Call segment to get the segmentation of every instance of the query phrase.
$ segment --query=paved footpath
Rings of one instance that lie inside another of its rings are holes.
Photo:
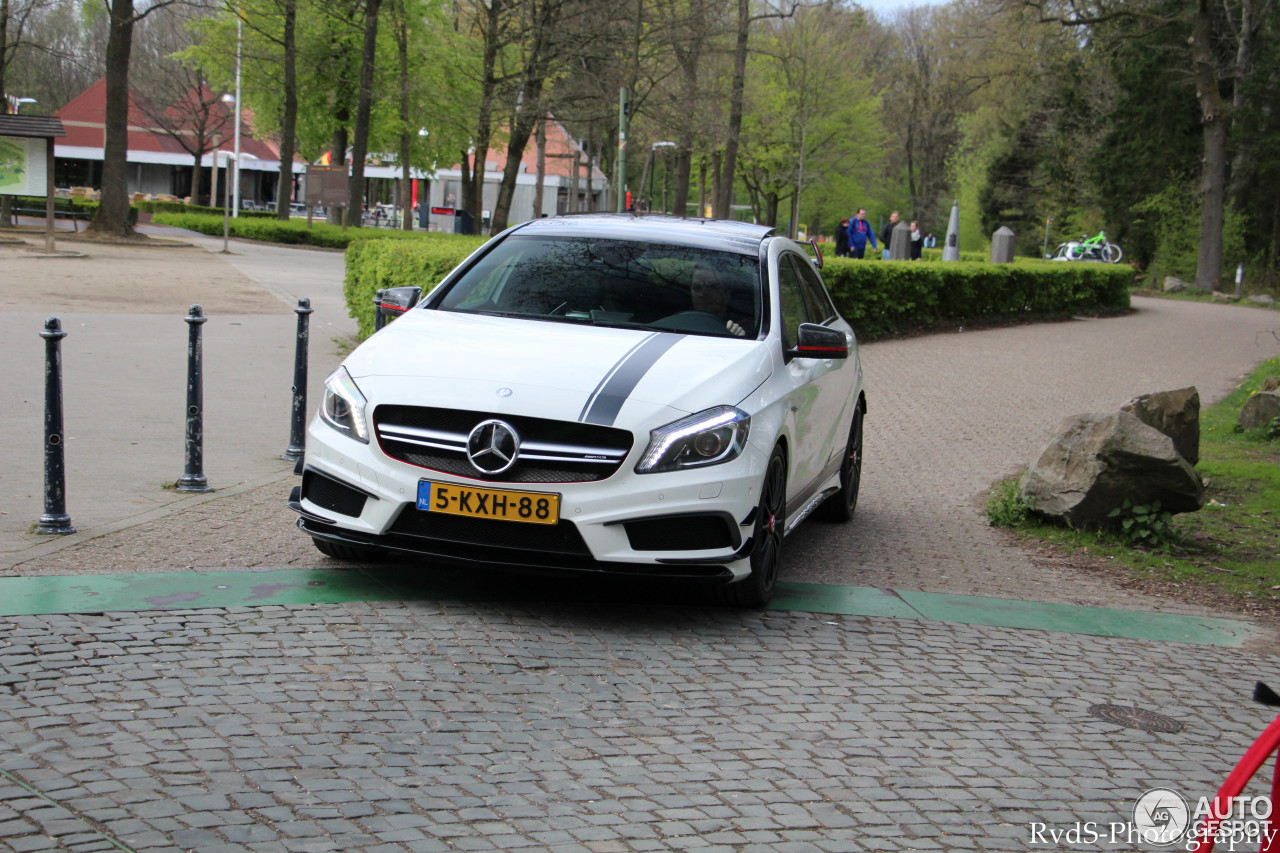
[[[808,607],[747,613],[704,606],[689,590],[417,571],[409,565],[341,572],[299,536],[279,504],[291,478],[157,516],[126,530],[10,563],[1,582],[32,584],[58,574],[101,575],[58,586],[102,603],[59,608],[56,596],[0,625],[0,850],[330,851],[541,850],[572,851],[706,850],[753,851],[1149,849],[1123,830],[1144,790],[1166,785],[1191,799],[1210,794],[1270,716],[1246,700],[1256,677],[1280,681],[1280,656],[1269,626],[1188,641],[1102,636],[1055,621],[989,624],[927,611],[924,592],[1161,611],[1173,621],[1205,611],[1131,593],[1101,579],[1039,564],[984,526],[974,498],[993,481],[1027,463],[1065,415],[1118,405],[1140,393],[1195,384],[1210,402],[1257,363],[1280,352],[1280,315],[1256,309],[1136,299],[1134,316],[876,343],[864,349],[870,405],[863,501],[853,526],[804,525],[788,542],[789,581],[893,591],[882,610]],[[154,573],[155,595],[126,604],[102,591],[140,570]],[[242,577],[253,582],[243,602],[208,603]],[[1103,834],[1082,844],[1052,841],[1073,829]],[[326,598],[335,578],[358,579],[357,590]],[[281,595],[296,576],[314,603]]]

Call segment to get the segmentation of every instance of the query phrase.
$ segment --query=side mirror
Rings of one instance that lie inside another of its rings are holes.
[[[421,295],[421,288],[416,286],[403,286],[377,291],[374,301],[376,311],[375,318],[375,331],[381,329],[391,320],[408,311],[418,303]]]
[[[821,359],[847,359],[849,355],[848,341],[842,331],[811,323],[799,325],[796,348],[787,354],[795,358]]]

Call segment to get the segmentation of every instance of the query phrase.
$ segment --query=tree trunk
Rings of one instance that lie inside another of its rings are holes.
[[[341,108],[334,117],[339,123],[334,132],[333,145],[330,161],[330,165],[343,165],[347,164],[346,155],[348,140],[348,131],[345,123],[349,117],[346,108]],[[328,224],[342,225],[345,207],[329,206],[326,211],[326,220]]]
[[[409,41],[408,22],[403,0],[397,0],[394,6],[394,16],[399,66],[400,99],[399,104],[399,117],[403,128],[400,141],[400,161],[402,170],[401,193],[401,226],[403,230],[413,230],[413,216],[412,183],[410,159],[412,136],[410,129],[410,102]]]
[[[472,215],[477,234],[481,232],[483,217],[483,190],[486,171],[486,160],[492,128],[492,110],[497,88],[496,75],[496,65],[500,36],[499,29],[502,5],[501,0],[489,0],[486,23],[482,70],[481,100],[477,110],[476,132],[473,138],[474,151],[470,183],[463,182],[463,205]]]
[[[533,124],[536,118],[541,93],[542,79],[535,79],[531,76],[522,89],[521,103],[529,105],[517,111],[508,143],[505,168],[493,212],[489,234],[497,234],[507,228],[510,210],[522,157],[533,131]]]
[[[536,219],[541,216],[543,207],[546,170],[546,137],[545,116],[538,121],[535,137],[536,157],[536,175],[533,208],[533,215]]]
[[[378,16],[382,0],[367,0],[356,118],[352,151],[352,168],[349,180],[349,205],[346,215],[347,227],[358,227],[361,223],[365,199],[365,162],[367,157],[373,95],[373,81],[375,66]]]
[[[717,206],[720,193],[722,152],[718,150],[712,153],[711,171],[712,175],[711,197],[712,201],[712,219],[718,218],[717,213],[718,208]]]
[[[1253,0],[1241,0],[1238,43],[1235,60],[1235,69],[1236,79],[1233,86],[1233,99],[1232,122],[1234,126],[1243,107],[1245,89],[1244,80],[1250,73],[1250,67],[1253,63],[1254,43],[1254,15]],[[1246,146],[1239,144],[1231,163],[1229,193],[1230,202],[1238,209],[1242,209],[1249,183],[1248,154]]]
[[[693,135],[691,130],[681,130],[676,151],[675,176],[675,184],[673,194],[673,208],[674,214],[683,218],[687,216],[687,205],[690,185]]]
[[[280,169],[276,197],[276,219],[286,221],[290,218],[293,193],[293,163],[295,151],[296,126],[298,107],[296,63],[297,59],[296,32],[297,0],[284,0],[283,60],[284,64],[284,101],[281,128],[280,155]]]
[[[106,85],[103,171],[100,203],[88,229],[97,233],[123,237],[135,236],[135,232],[128,222],[129,200],[127,185],[127,169],[129,93],[128,79],[134,21],[133,0],[111,0],[109,31],[105,56]]]
[[[568,212],[576,212],[580,210],[579,203],[580,181],[580,153],[576,141],[570,138],[569,142],[572,160],[571,164]]]
[[[734,191],[736,163],[742,124],[746,69],[750,21],[750,0],[738,0],[738,24],[730,102],[730,114],[723,161],[715,202],[715,219],[732,219],[732,206]]]
[[[1192,39],[1192,55],[1196,84],[1202,112],[1203,142],[1204,146],[1202,173],[1197,190],[1201,204],[1201,216],[1196,283],[1198,288],[1212,291],[1220,289],[1222,265],[1222,242],[1226,185],[1227,107],[1220,93],[1212,39],[1212,8],[1209,0],[1198,0]]]

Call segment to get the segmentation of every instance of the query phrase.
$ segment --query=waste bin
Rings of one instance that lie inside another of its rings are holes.
[[[474,217],[467,211],[462,209],[458,209],[455,214],[454,229],[454,233],[470,235],[474,233]]]

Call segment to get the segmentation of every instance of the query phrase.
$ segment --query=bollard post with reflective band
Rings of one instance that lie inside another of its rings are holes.
[[[185,442],[185,472],[176,485],[176,490],[186,492],[205,492],[210,490],[202,470],[203,450],[202,400],[203,396],[201,327],[207,320],[200,305],[195,304],[190,307],[189,315],[184,318],[189,326],[187,398]]]
[[[290,443],[283,455],[284,460],[295,461],[303,457],[305,450],[305,420],[307,401],[307,364],[309,315],[315,310],[310,307],[309,298],[300,297],[294,312],[298,315],[292,405]]]
[[[63,431],[62,378],[60,344],[67,333],[61,329],[59,318],[49,316],[40,335],[46,342],[45,405],[44,512],[35,528],[36,532],[50,534],[70,534],[76,532],[65,509],[65,473]]]

